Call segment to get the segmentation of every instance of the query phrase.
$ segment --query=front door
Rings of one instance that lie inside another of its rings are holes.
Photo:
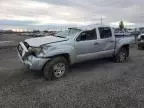
[[[97,46],[97,38],[96,31],[94,28],[93,30],[87,31],[82,32],[77,38],[75,43],[76,53],[76,57],[78,62],[83,61],[94,58],[95,56],[95,50]]]

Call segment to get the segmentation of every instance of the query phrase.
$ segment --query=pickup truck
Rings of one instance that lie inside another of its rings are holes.
[[[116,62],[122,62],[126,61],[129,56],[129,47],[132,40],[131,38],[126,38],[128,37],[122,38],[116,38],[114,35],[114,29],[108,26],[97,26],[93,28],[82,29],[84,28],[70,28],[64,31],[58,33],[54,36],[50,36],[40,37],[28,39],[19,43],[17,47],[18,55],[20,59],[29,69],[34,70],[42,70],[44,74],[44,77],[48,80],[58,79],[63,77],[64,76],[65,76],[68,71],[69,66],[76,63],[88,60],[109,57],[113,57]]]

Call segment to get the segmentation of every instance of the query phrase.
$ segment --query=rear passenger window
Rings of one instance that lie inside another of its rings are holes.
[[[100,27],[98,28],[99,30],[101,40],[102,39],[112,37],[112,33],[110,28],[108,27]]]

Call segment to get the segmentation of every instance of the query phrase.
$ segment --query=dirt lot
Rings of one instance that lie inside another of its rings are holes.
[[[71,67],[68,74],[65,78],[55,81],[48,81],[44,80],[42,76],[38,75],[39,72],[34,73],[23,67],[17,56],[16,49],[14,48],[8,49],[0,49],[0,108],[49,108],[47,107],[54,108],[144,108],[144,51],[133,48],[131,50],[131,56],[128,62],[121,64],[115,63],[109,59],[88,61],[87,62],[78,64]]]
[[[0,37],[0,41],[13,41],[18,42],[27,38],[30,38],[30,36],[24,36],[20,34],[16,33],[18,34],[14,33],[12,34],[1,34]]]
[[[17,46],[18,42],[19,42],[26,39],[31,38],[31,36],[26,36],[19,34],[14,33],[12,34],[0,34],[0,49],[2,49],[12,47]]]

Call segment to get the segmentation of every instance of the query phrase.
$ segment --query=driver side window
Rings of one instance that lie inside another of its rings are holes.
[[[87,31],[82,32],[76,40],[79,41],[84,41],[97,39],[96,32],[96,30],[94,28],[93,30]]]

